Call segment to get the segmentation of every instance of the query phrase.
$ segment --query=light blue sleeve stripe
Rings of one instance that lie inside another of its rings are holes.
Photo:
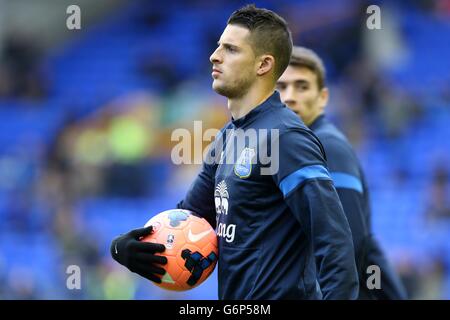
[[[319,178],[323,178],[331,180],[330,176],[327,170],[324,166],[320,165],[313,165],[304,167],[292,173],[286,177],[280,182],[279,187],[285,197],[290,191],[291,191],[306,180],[309,179]]]
[[[335,188],[345,188],[352,189],[360,193],[363,193],[363,189],[361,181],[356,177],[352,175],[346,173],[336,172],[331,172],[331,177],[335,186]]]

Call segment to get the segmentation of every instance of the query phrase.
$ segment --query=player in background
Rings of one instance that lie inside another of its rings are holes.
[[[359,299],[406,299],[406,295],[400,280],[389,264],[383,252],[371,232],[371,216],[368,190],[362,169],[355,153],[347,139],[324,115],[324,110],[328,102],[329,94],[328,89],[325,85],[325,67],[319,56],[310,49],[294,46],[289,66],[277,82],[277,89],[280,93],[283,102],[290,107],[319,138],[325,150],[327,164],[351,228],[359,277],[360,289]],[[381,275],[381,289],[374,289],[370,290],[367,286],[367,268],[371,265],[376,265],[380,267]]]
[[[178,207],[192,211],[207,219],[216,228],[219,246],[218,275],[219,299],[356,299],[358,295],[358,280],[351,231],[338,196],[327,169],[323,149],[318,139],[289,108],[281,102],[279,93],[275,91],[276,82],[288,65],[292,49],[291,34],[284,19],[271,11],[250,5],[233,12],[210,58],[212,64],[213,90],[228,98],[228,105],[232,118],[216,137],[201,171]],[[154,254],[164,250],[163,244],[140,243],[139,238],[151,232],[151,228],[134,230],[113,240],[111,250],[112,257],[132,271],[157,283],[164,271],[159,264],[164,264],[167,260]],[[257,132],[256,138],[244,139],[244,146],[234,142],[244,135]],[[270,155],[269,163],[263,154]]]

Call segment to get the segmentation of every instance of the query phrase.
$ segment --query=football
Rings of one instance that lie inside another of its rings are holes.
[[[166,250],[162,253],[157,254],[166,257],[168,262],[163,267],[166,271],[160,284],[154,283],[158,286],[165,289],[177,291],[183,291],[191,289],[199,285],[206,280],[213,271],[216,265],[218,254],[217,236],[214,230],[208,222],[204,219],[187,210],[179,209],[172,209],[160,213],[151,218],[144,226],[153,225],[153,233],[141,239],[141,241],[160,243],[166,246]]]

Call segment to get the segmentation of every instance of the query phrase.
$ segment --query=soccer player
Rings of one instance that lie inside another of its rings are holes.
[[[292,49],[292,38],[286,22],[274,12],[250,5],[237,10],[231,15],[214,51],[210,57],[214,90],[227,98],[232,119],[217,135],[199,174],[178,207],[192,211],[207,219],[216,228],[219,246],[218,277],[219,299],[356,299],[358,295],[358,280],[351,233],[349,225],[327,169],[323,149],[318,139],[280,99],[279,93],[275,91],[276,82],[288,65]],[[167,261],[154,253],[164,251],[164,245],[138,242],[139,238],[152,232],[150,227],[131,231],[113,240],[111,250],[112,257],[132,271],[157,283],[164,272],[160,265]]]
[[[350,144],[345,137],[323,114],[328,101],[329,93],[325,83],[325,67],[319,56],[310,49],[294,46],[289,66],[277,82],[277,88],[280,93],[282,101],[301,117],[304,122],[318,137],[323,145],[329,170],[351,228],[359,277],[360,288],[359,299],[405,299],[406,295],[399,279],[389,264],[385,256],[371,233],[371,217],[368,190],[360,164]],[[379,266],[381,273],[381,289],[369,289],[367,285],[367,278],[371,273],[366,270],[371,265]]]

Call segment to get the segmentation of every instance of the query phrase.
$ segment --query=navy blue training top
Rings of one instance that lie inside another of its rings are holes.
[[[216,137],[200,173],[192,184],[184,200],[177,204],[179,208],[191,210],[204,217],[215,227],[219,243],[218,279],[219,299],[356,299],[358,295],[358,275],[356,269],[351,231],[334,185],[327,169],[324,152],[321,143],[311,130],[306,127],[299,117],[281,102],[279,94],[276,90],[268,99],[243,117],[229,122]]]
[[[385,255],[371,232],[371,214],[368,187],[359,161],[351,145],[343,133],[336,128],[325,116],[321,115],[309,126],[320,140],[325,150],[329,172],[332,178],[351,228],[354,245],[356,262],[358,270],[360,287],[359,299],[406,299],[406,292],[398,276],[390,265]],[[373,272],[370,266],[375,266],[379,267],[381,278],[379,289],[367,285],[367,281]]]

